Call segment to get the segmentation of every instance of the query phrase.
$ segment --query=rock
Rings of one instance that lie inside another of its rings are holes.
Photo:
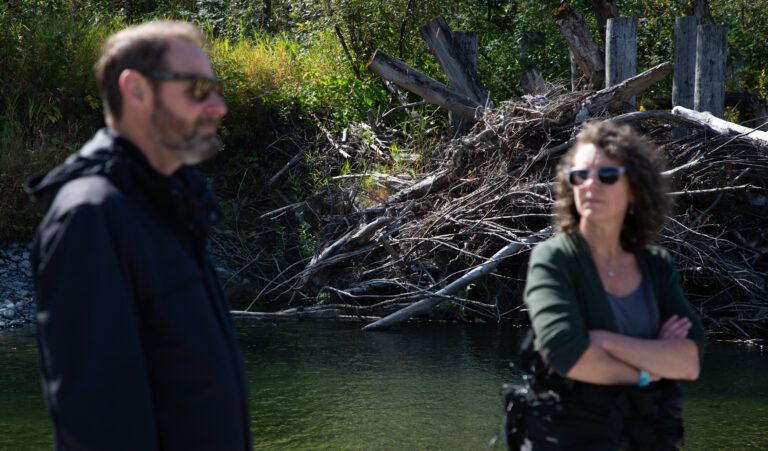
[[[14,303],[9,300],[5,300],[3,303],[3,307],[5,308],[14,307]]]
[[[24,321],[20,320],[17,319],[10,322],[10,326],[12,327],[16,327],[21,326],[24,324]]]
[[[2,309],[2,313],[0,313],[1,316],[6,319],[12,320],[16,318],[16,310],[13,308],[7,308],[3,310]]]

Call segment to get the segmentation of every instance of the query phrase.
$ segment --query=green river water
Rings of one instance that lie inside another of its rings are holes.
[[[250,386],[252,428],[255,448],[266,450],[468,450],[503,449],[503,441],[499,439],[502,406],[501,383],[519,381],[520,372],[510,367],[522,335],[521,329],[509,327],[449,325],[409,325],[397,331],[381,333],[361,333],[359,325],[322,322],[276,323],[237,319],[236,326],[245,359]],[[753,449],[768,450],[768,351],[756,347],[716,343],[709,345],[700,381],[686,384],[686,450],[720,450]],[[0,450],[36,450],[52,448],[51,429],[42,399],[37,372],[37,353],[32,326],[23,329],[0,331]]]

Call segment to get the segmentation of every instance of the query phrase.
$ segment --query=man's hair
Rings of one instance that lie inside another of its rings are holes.
[[[671,206],[671,201],[667,194],[669,184],[667,178],[661,174],[665,163],[664,158],[649,140],[635,132],[628,125],[621,126],[609,121],[590,123],[578,136],[576,142],[562,159],[557,170],[557,198],[554,207],[558,232],[572,233],[578,230],[580,216],[575,205],[573,189],[568,182],[566,171],[572,167],[574,155],[581,145],[592,144],[624,167],[633,201],[625,217],[620,236],[621,246],[628,251],[636,251],[652,241],[663,226],[667,214]]]
[[[106,41],[100,57],[95,66],[96,80],[100,90],[106,113],[115,119],[120,119],[122,112],[122,96],[118,84],[121,73],[127,69],[133,69],[143,74],[166,69],[165,55],[168,48],[170,39],[177,38],[188,41],[202,48],[204,44],[204,36],[198,28],[189,23],[177,21],[155,21],[129,27],[120,31],[113,35]]]

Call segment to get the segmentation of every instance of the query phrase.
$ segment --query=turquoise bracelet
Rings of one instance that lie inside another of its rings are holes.
[[[637,386],[640,387],[647,387],[650,383],[651,382],[650,375],[646,370],[640,370],[639,377],[637,382]]]

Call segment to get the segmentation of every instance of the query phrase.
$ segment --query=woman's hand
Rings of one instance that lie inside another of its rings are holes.
[[[659,339],[679,339],[686,338],[692,326],[692,323],[688,317],[679,317],[676,315],[672,315],[661,327],[658,336]]]

